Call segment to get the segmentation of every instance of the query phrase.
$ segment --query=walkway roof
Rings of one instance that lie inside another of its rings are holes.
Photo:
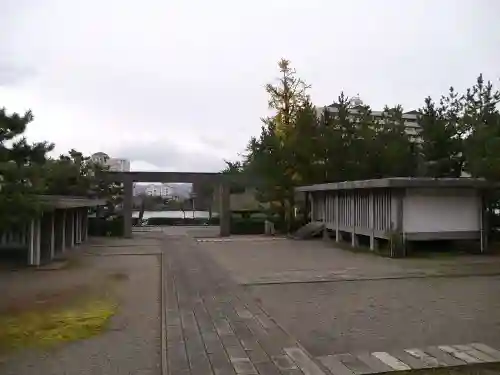
[[[335,183],[328,183],[297,187],[295,190],[299,192],[326,191],[342,190],[361,189],[390,188],[471,188],[482,189],[494,187],[495,185],[483,179],[469,178],[440,178],[406,177],[393,177],[391,178],[375,179],[369,180],[347,181]]]
[[[50,208],[64,209],[71,208],[92,207],[104,205],[106,204],[106,200],[102,199],[94,199],[83,197],[69,196],[47,195],[41,195],[39,197],[42,203]]]

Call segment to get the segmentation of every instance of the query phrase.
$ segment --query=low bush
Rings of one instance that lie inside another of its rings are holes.
[[[265,234],[265,218],[253,218],[247,219],[239,218],[241,219],[233,218],[232,217],[230,225],[230,234]]]
[[[159,226],[174,225],[219,225],[219,220],[216,216],[211,219],[205,218],[194,218],[190,217],[182,218],[157,217],[156,217],[152,217],[147,219],[147,225]]]
[[[111,216],[109,217],[99,217],[89,218],[88,223],[88,234],[91,236],[103,236],[120,237],[124,235],[124,227],[123,216]]]

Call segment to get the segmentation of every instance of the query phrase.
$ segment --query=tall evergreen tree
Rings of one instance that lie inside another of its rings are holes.
[[[466,169],[473,177],[483,177],[495,181],[500,181],[500,113],[498,107],[500,100],[500,91],[494,88],[491,81],[485,82],[481,74],[477,79],[476,83],[472,88],[468,89],[464,97],[463,131],[466,135],[464,151]]]
[[[53,145],[46,142],[41,142],[29,144],[23,136],[27,126],[33,119],[33,114],[29,111],[22,115],[15,113],[9,115],[4,108],[0,108],[0,213],[0,229],[4,230],[14,225],[20,225],[27,222],[40,211],[41,207],[36,195],[45,191],[43,168],[47,158],[46,153],[53,149]]]
[[[420,126],[420,136],[422,141],[420,145],[420,150],[422,158],[424,174],[430,177],[460,177],[463,169],[463,135],[461,129],[461,124],[462,100],[455,90],[451,87],[447,96],[442,96],[438,107],[430,97],[426,97],[424,106],[419,110],[418,122]]]
[[[294,188],[302,178],[297,169],[296,162],[300,157],[296,147],[297,141],[297,126],[299,126],[299,119],[304,120],[305,108],[310,106],[307,92],[308,86],[296,75],[296,71],[292,68],[288,60],[282,59],[278,64],[280,75],[276,84],[266,84],[266,91],[269,95],[268,106],[274,112],[273,116],[262,119],[263,123],[260,136],[252,138],[247,147],[247,162],[249,170],[259,175],[261,185],[258,190],[261,199],[271,202],[282,219],[289,225],[293,210],[295,193]],[[307,138],[302,140],[308,142]]]
[[[384,167],[380,177],[400,177],[415,176],[417,168],[417,153],[414,142],[410,138],[407,132],[405,121],[403,117],[403,110],[401,106],[390,108],[386,106],[383,111],[382,118],[379,122],[379,127],[375,140],[376,147],[381,148],[380,161]]]

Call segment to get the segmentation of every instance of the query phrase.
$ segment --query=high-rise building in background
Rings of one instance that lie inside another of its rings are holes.
[[[405,131],[413,142],[420,143],[421,139],[419,135],[420,127],[418,123],[418,112],[414,110],[407,112],[403,113],[402,118],[404,122],[405,127]],[[357,114],[359,110],[364,104],[362,100],[357,96],[351,99],[352,108],[351,108],[349,113],[352,113],[353,115]],[[328,112],[333,114],[338,112],[339,105],[335,103],[324,107],[317,107],[316,109],[318,116],[325,110]],[[371,113],[374,118],[382,122],[384,117],[384,112],[380,111],[372,110]]]
[[[149,196],[154,196],[169,197],[173,196],[172,189],[169,185],[165,184],[149,184],[145,189],[145,194]]]
[[[97,152],[91,156],[91,160],[98,163],[108,166],[110,171],[123,172],[130,172],[130,162],[128,159],[118,158],[112,158],[108,155],[102,152]]]

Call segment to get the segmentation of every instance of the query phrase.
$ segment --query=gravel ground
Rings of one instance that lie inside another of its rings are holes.
[[[160,352],[160,265],[159,256],[113,255],[115,256],[90,256],[80,257],[78,265],[67,270],[40,272],[22,272],[17,275],[2,275],[3,282],[9,280],[14,290],[19,293],[24,289],[27,296],[33,296],[40,292],[59,291],[65,287],[91,284],[103,277],[118,274],[128,276],[117,282],[120,307],[118,314],[112,319],[109,330],[99,336],[86,340],[75,342],[47,351],[28,350],[16,353],[5,359],[0,368],[1,375],[53,375],[124,374],[157,375],[161,373]],[[23,275],[25,281],[24,286],[19,282]],[[3,298],[4,308],[7,301],[12,300]]]
[[[202,243],[203,248],[223,267],[230,271],[234,279],[243,284],[274,282],[314,281],[319,279],[360,278],[372,277],[376,278],[387,277],[396,277],[414,275],[430,275],[441,273],[483,274],[500,274],[500,256],[442,256],[426,258],[417,258],[395,259],[386,258],[367,252],[353,252],[348,250],[336,248],[334,241],[313,240],[309,241],[296,241],[287,239],[262,241],[250,241],[243,239],[239,236],[233,236],[230,242],[208,242]]]
[[[250,291],[256,299],[260,300],[265,310],[279,322],[291,335],[295,337],[315,356],[366,350],[375,351],[450,344],[464,344],[472,342],[482,342],[500,348],[500,277],[465,277],[461,278],[436,278],[297,284],[249,287]]]

